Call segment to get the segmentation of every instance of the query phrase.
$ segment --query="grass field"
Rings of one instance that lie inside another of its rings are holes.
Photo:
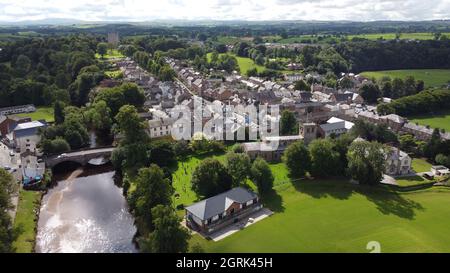
[[[29,117],[33,119],[31,120],[45,120],[48,122],[54,122],[54,108],[52,107],[38,107],[36,112],[31,113],[27,113],[19,114],[16,116],[25,117]]]
[[[415,172],[420,173],[424,172],[428,172],[431,170],[432,164],[428,163],[425,159],[414,158],[412,162],[412,168]]]
[[[230,55],[232,55],[235,57],[236,57],[240,71],[242,75],[246,75],[247,71],[251,69],[256,68],[258,72],[261,72],[265,70],[266,69],[264,66],[258,65],[251,59],[250,58],[242,57],[237,56],[233,54]],[[208,62],[210,62],[212,53],[208,53],[207,56]]]
[[[381,188],[369,188],[361,186],[355,186],[342,181],[317,181],[311,182],[302,181],[294,183],[282,185],[276,188],[276,192],[265,205],[275,211],[274,215],[218,242],[208,241],[195,234],[191,241],[192,244],[198,243],[208,252],[369,252],[366,248],[367,242],[376,241],[380,242],[382,252],[450,252],[450,237],[447,233],[450,220],[447,216],[450,212],[450,189],[440,188],[404,194],[400,194]]]
[[[105,60],[110,59],[120,58],[122,58],[126,57],[117,50],[118,49],[114,49],[112,50],[108,50],[106,55],[103,56],[104,61]],[[96,52],[95,57],[98,59],[102,59],[101,55],[97,53]]]
[[[400,177],[396,179],[398,186],[403,187],[408,187],[421,185],[433,183],[433,181],[431,181],[419,176],[413,176],[411,177]]]
[[[33,191],[26,191],[21,189],[20,193],[20,197],[16,217],[14,223],[14,227],[20,231],[17,239],[13,244],[14,249],[18,253],[30,253],[34,251],[34,245],[36,236],[37,218],[36,212],[39,210],[39,205],[41,198],[42,193]]]
[[[192,236],[191,245],[199,244],[208,252],[369,252],[366,248],[367,242],[376,241],[381,243],[382,252],[450,252],[450,238],[447,231],[450,221],[450,189],[437,187],[426,190],[404,193],[399,193],[385,187],[372,188],[364,186],[353,185],[343,180],[313,181],[300,180],[292,181],[284,163],[270,164],[275,179],[273,192],[263,198],[266,207],[274,211],[274,215],[218,242],[209,241],[197,235]],[[188,205],[196,201],[197,197],[190,189],[190,181],[193,169],[205,158],[189,158],[180,164],[174,176],[174,187],[181,196],[173,202]],[[415,159],[414,164],[416,168],[426,168],[426,163]],[[224,155],[219,155],[215,158],[223,161]],[[184,211],[179,211],[180,217]],[[409,183],[418,181],[404,181]]]
[[[396,39],[396,33],[376,33],[372,34],[365,34],[353,35],[349,35],[348,38],[350,40],[356,37],[358,38],[362,38],[372,40],[376,40],[382,38],[386,40],[391,40]],[[431,40],[435,39],[434,33],[401,33],[400,38],[400,39],[404,39],[411,40],[409,39],[420,40]],[[450,33],[442,33],[442,35],[447,35],[445,36],[450,37]]]
[[[448,132],[450,132],[450,111],[447,111],[440,114],[412,116],[408,117],[408,119],[412,122],[418,123],[422,125],[429,126],[433,128],[445,129]]]
[[[386,76],[392,78],[401,78],[403,79],[409,76],[413,76],[417,80],[423,80],[426,87],[440,87],[447,84],[450,80],[450,69],[425,69],[421,70],[397,70],[383,71],[365,72],[361,73],[364,77],[380,79]]]
[[[105,75],[108,77],[112,79],[116,79],[123,78],[123,74],[122,71],[118,70],[114,70],[116,71],[107,71],[106,70]]]

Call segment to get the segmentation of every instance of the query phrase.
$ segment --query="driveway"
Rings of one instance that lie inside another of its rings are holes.
[[[393,185],[397,186],[399,184],[395,181],[397,180],[391,176],[385,174],[384,176],[383,174],[383,180],[381,182],[382,184]]]
[[[272,215],[273,213],[272,211],[266,208],[262,208],[262,209],[246,217],[237,223],[233,224],[222,229],[208,236],[209,237],[214,241],[216,242],[221,240],[243,229],[264,219]],[[251,221],[249,220],[252,219]]]

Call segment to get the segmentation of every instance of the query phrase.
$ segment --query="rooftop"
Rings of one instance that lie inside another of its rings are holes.
[[[253,192],[243,188],[237,187],[239,188],[234,188],[228,191],[223,193],[199,202],[187,207],[186,210],[190,212],[201,220],[205,220],[209,219],[226,211],[232,204],[236,202],[242,204],[254,199],[257,198],[257,194]]]

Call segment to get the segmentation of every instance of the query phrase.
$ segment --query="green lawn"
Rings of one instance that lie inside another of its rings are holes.
[[[417,70],[393,70],[381,71],[365,72],[361,73],[364,77],[380,79],[384,77],[384,76],[388,76],[393,79],[394,78],[400,78],[404,79],[408,76],[413,76],[417,80],[423,80],[426,87],[440,87],[447,84],[450,80],[450,69],[421,69]]]
[[[381,242],[382,252],[450,252],[450,237],[447,230],[450,223],[450,188],[436,187],[425,190],[403,193],[399,193],[388,187],[372,187],[353,185],[344,180],[312,181],[300,180],[292,181],[284,163],[270,164],[275,179],[273,192],[263,198],[265,206],[274,211],[274,215],[218,242],[209,241],[198,235],[192,237],[190,244],[199,244],[208,252],[368,252],[365,247],[369,241]],[[188,205],[200,199],[190,190],[190,181],[193,170],[205,158],[201,157],[193,157],[179,163],[178,169],[175,173],[173,183],[179,197],[174,199],[174,203]],[[427,168],[427,163],[415,158],[413,165],[416,168]],[[410,178],[399,183],[426,183],[426,180]],[[220,160],[224,159],[224,155],[214,156]],[[181,209],[178,214],[184,215]]]
[[[418,176],[415,176],[411,177],[400,177],[396,179],[397,184],[401,187],[407,187],[416,186],[420,185],[433,183],[433,182],[422,177]]]
[[[29,117],[33,119],[31,120],[45,120],[48,122],[54,122],[54,108],[52,107],[38,107],[36,112],[31,113],[27,113],[19,114],[16,116],[25,117]]]
[[[440,114],[412,116],[408,117],[408,119],[412,122],[427,126],[427,125],[433,128],[445,129],[448,132],[450,132],[450,111],[447,111]]]
[[[191,244],[198,243],[208,252],[369,252],[366,248],[367,243],[371,241],[381,242],[381,252],[450,252],[450,236],[448,236],[448,227],[450,223],[450,188],[438,188],[401,194],[382,188],[369,188],[362,186],[357,186],[341,181],[300,181],[293,184],[284,184],[276,188],[276,193],[271,196],[266,206],[275,211],[274,215],[218,242],[208,241],[197,235],[192,236]]]
[[[106,70],[105,75],[108,77],[112,79],[118,79],[123,78],[123,74],[120,70],[116,70],[114,71],[107,71]]]
[[[34,251],[37,223],[38,218],[36,214],[39,210],[39,206],[42,194],[41,192],[31,191],[26,191],[21,189],[20,193],[20,197],[16,217],[14,223],[14,227],[20,231],[17,239],[13,244],[14,249],[18,253],[30,253]]]
[[[412,169],[417,173],[428,172],[431,170],[432,164],[428,163],[425,159],[414,158],[412,162]]]
[[[251,59],[249,58],[236,56],[235,54],[230,54],[232,55],[235,57],[236,57],[240,71],[242,75],[246,75],[247,71],[251,69],[256,68],[258,72],[261,72],[265,70],[266,69],[264,66],[258,65]],[[208,53],[207,56],[208,62],[210,62],[212,53]]]
[[[118,49],[114,49],[112,50],[108,50],[106,55],[103,56],[103,58],[104,60],[116,58],[122,58],[126,57],[117,50]],[[98,59],[102,59],[101,55],[97,53],[96,53],[95,57]]]

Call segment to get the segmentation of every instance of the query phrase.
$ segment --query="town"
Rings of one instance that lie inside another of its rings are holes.
[[[450,238],[446,234],[449,220],[431,224],[432,218],[443,219],[449,214],[450,158],[450,21],[426,21],[401,24],[387,33],[382,24],[372,23],[372,32],[363,34],[364,24],[355,22],[337,28],[332,22],[322,25],[313,23],[273,24],[262,30],[258,24],[241,26],[210,26],[144,27],[138,24],[42,27],[23,27],[34,35],[20,36],[25,30],[10,26],[0,30],[0,163],[1,207],[8,219],[0,246],[0,252],[135,252],[158,253],[271,252],[366,252],[369,241],[380,240],[387,252],[449,252]],[[432,30],[427,38],[417,38],[422,23]],[[427,52],[421,55],[408,52]]]

